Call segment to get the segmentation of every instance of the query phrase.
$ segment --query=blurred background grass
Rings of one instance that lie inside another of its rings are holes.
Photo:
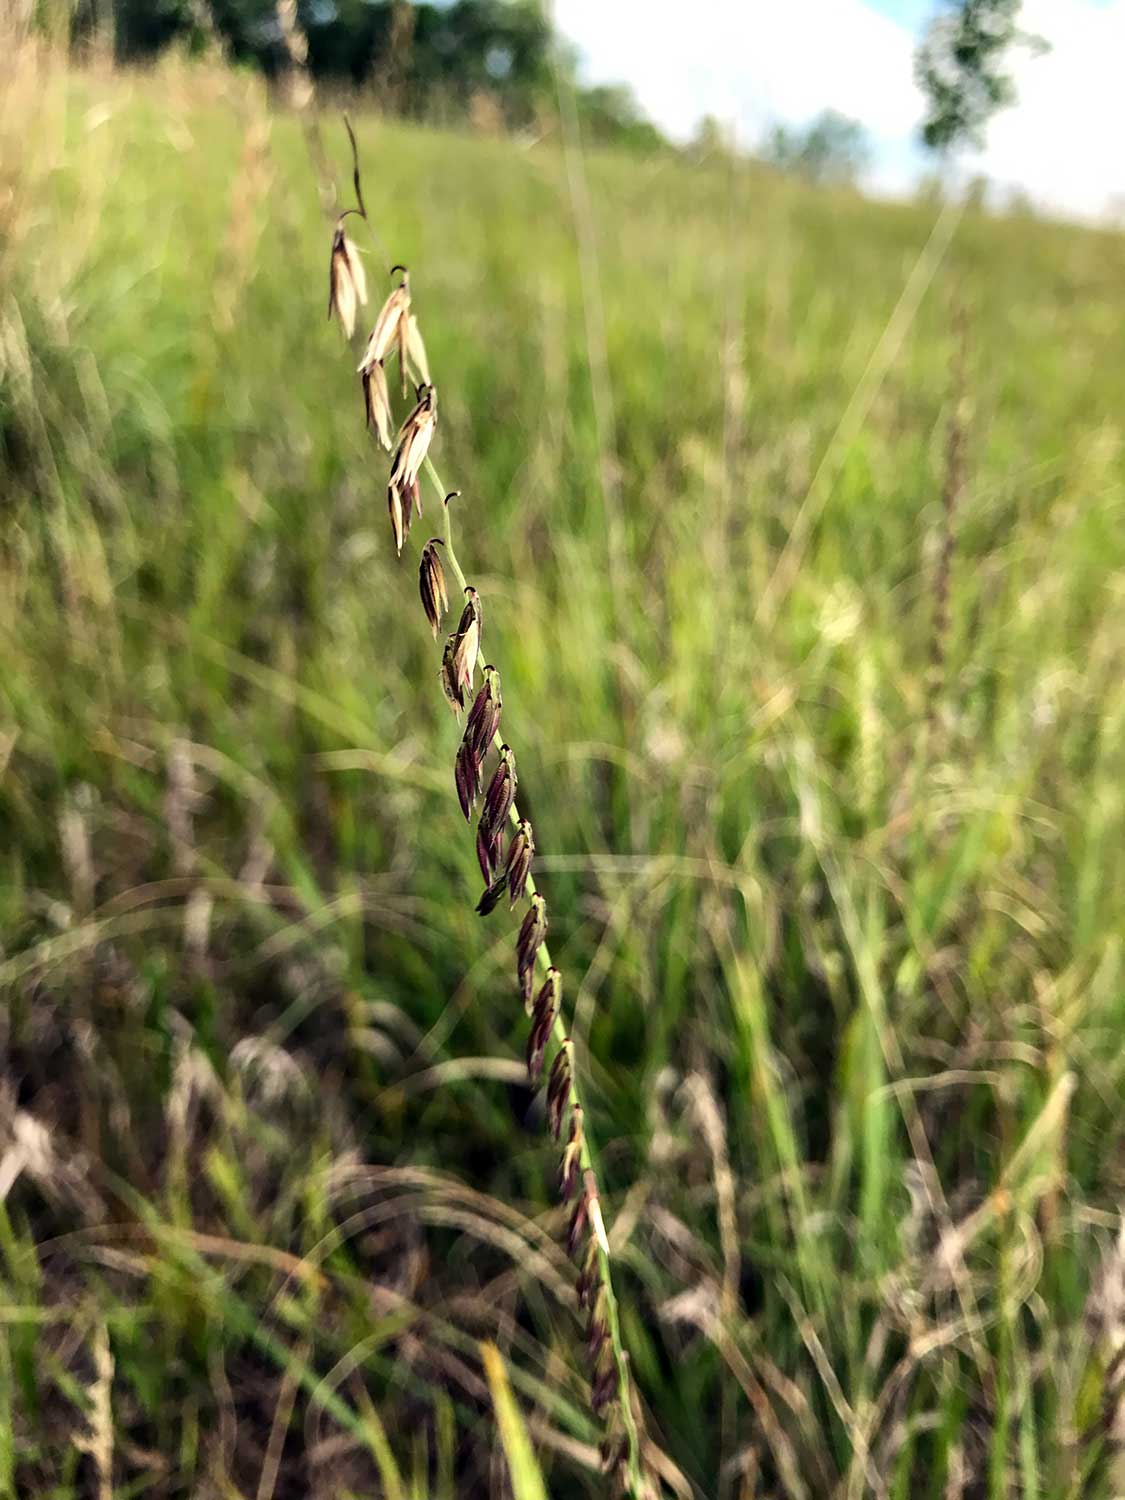
[[[459,555],[484,598],[486,653],[498,664],[600,1153],[625,1329],[661,1482],[683,1496],[1064,1496],[1119,1494],[1112,1472],[1125,1255],[1113,1248],[1124,1182],[1122,937],[1125,636],[1120,236],[806,187],[744,162],[566,152],[358,119],[368,207],[389,258],[407,262],[441,403],[436,464],[459,488]],[[501,1436],[524,1420],[550,1495],[604,1493],[540,1105],[521,1085],[525,1021],[511,975],[511,923],[475,917],[476,866],[452,797],[455,738],[416,591],[418,533],[396,562],[385,517],[385,459],[365,435],[353,361],[324,315],[329,234],[303,133],[249,78],[168,58],[147,78],[26,64],[5,75],[0,173],[0,935],[0,1494],[19,1495],[498,1495],[512,1482]],[[953,432],[962,435],[966,480],[954,510],[948,626],[939,605]],[[347,180],[343,129],[326,115],[323,137]]]

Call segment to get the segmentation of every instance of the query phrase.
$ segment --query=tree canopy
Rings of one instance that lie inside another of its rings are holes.
[[[945,152],[961,144],[981,145],[985,125],[996,111],[1016,101],[1015,86],[1002,67],[1013,45],[1019,42],[1041,51],[1047,44],[1017,27],[1022,0],[944,0],[944,8],[931,22],[916,53],[915,77],[927,100],[927,112],[921,128],[922,140],[932,149]]]
[[[416,0],[297,0],[296,18],[308,46],[308,67],[318,81],[356,87],[372,84],[399,113],[422,114],[436,107],[468,110],[485,94],[507,126],[523,126],[553,108],[557,67],[574,83],[574,59],[557,42],[542,5],[535,0]],[[270,76],[284,71],[289,60],[275,0],[73,0],[71,38],[79,44],[97,32],[111,32],[117,60],[127,64],[144,63],[173,42],[202,47],[213,36],[233,60],[257,66]],[[642,116],[628,88],[577,89],[579,111],[591,136],[651,147],[663,138]]]
[[[768,161],[786,171],[795,171],[817,182],[853,182],[869,162],[871,149],[867,133],[859,122],[830,109],[822,112],[805,127],[775,126],[764,144],[763,154]]]

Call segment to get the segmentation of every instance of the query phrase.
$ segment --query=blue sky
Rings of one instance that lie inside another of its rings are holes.
[[[920,30],[935,7],[926,0],[870,0],[870,8],[880,12],[911,30]]]
[[[676,138],[687,138],[703,114],[717,115],[751,146],[777,120],[797,125],[829,106],[864,122],[875,149],[869,184],[879,192],[907,192],[927,164],[916,140],[923,103],[913,82],[912,59],[918,34],[935,8],[934,0],[691,0],[686,24],[681,0],[555,0],[555,18],[561,30],[577,45],[589,82],[629,82],[649,117]],[[1047,56],[1016,53],[1012,65],[1020,102],[993,120],[983,152],[964,157],[963,171],[988,174],[1000,192],[1018,190],[1049,211],[1083,217],[1120,216],[1125,205],[1125,0],[1024,0],[1021,25],[1051,42]]]

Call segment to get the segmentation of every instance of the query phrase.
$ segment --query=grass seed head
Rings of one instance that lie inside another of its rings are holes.
[[[530,1005],[536,956],[546,937],[547,927],[546,903],[542,895],[537,893],[531,897],[531,903],[519,930],[516,947],[519,988],[525,1005]]]
[[[572,1074],[570,1060],[570,1044],[568,1039],[556,1054],[549,1077],[547,1096],[547,1115],[553,1138],[557,1141],[560,1137],[563,1118],[570,1098],[572,1082]]]
[[[624,1432],[612,1431],[602,1442],[600,1452],[603,1468],[607,1473],[615,1474],[626,1466],[628,1451],[628,1442]]]
[[[414,514],[421,516],[422,512],[420,484],[416,478],[412,483],[405,485],[402,491],[402,498],[407,532]]]
[[[443,653],[442,663],[439,676],[444,695],[454,714],[459,716],[465,706],[464,690],[458,679],[455,667],[455,657],[456,635],[451,635],[447,640]]]
[[[338,317],[346,335],[350,339],[354,332],[357,307],[367,302],[367,289],[365,272],[356,247],[346,235],[341,221],[337,225],[333,238],[330,265],[329,318],[334,314]]]
[[[476,836],[476,852],[482,876],[486,886],[491,886],[495,880],[496,872],[496,844],[485,830],[478,825]]]
[[[601,1417],[614,1399],[618,1384],[618,1377],[612,1352],[608,1345],[603,1345],[596,1362],[591,1385],[591,1407],[596,1415]]]
[[[407,308],[398,319],[395,332],[395,337],[398,353],[401,395],[403,400],[407,398],[409,387],[409,332],[410,316]]]
[[[587,1244],[582,1266],[576,1281],[576,1292],[580,1308],[592,1308],[602,1285],[598,1261],[598,1249],[596,1241],[591,1236]]]
[[[409,320],[410,306],[409,276],[405,267],[395,266],[391,273],[401,272],[403,282],[390,293],[377,316],[359,368],[361,373],[367,365],[382,362],[393,347],[399,347],[400,326]]]
[[[436,389],[431,385],[423,384],[417,388],[417,402],[403,423],[399,433],[391,470],[390,483],[401,488],[412,486],[416,481],[430,444],[437,419]]]
[[[485,793],[481,821],[494,838],[501,834],[515,801],[518,784],[514,756],[509,746],[505,745],[501,748],[500,760]]]
[[[422,551],[419,570],[419,590],[424,611],[435,639],[442,619],[448,608],[448,598],[443,564],[436,549],[444,544],[441,538],[434,537],[428,541]]]
[[[588,1210],[585,1196],[581,1194],[576,1201],[569,1220],[566,1243],[567,1253],[572,1260],[576,1258],[588,1225]]]
[[[512,910],[516,903],[524,894],[535,849],[534,834],[530,823],[526,818],[521,820],[516,832],[509,844],[506,866],[506,873],[509,895],[509,905]]]
[[[432,386],[420,386],[418,402],[401,427],[388,486],[389,503],[397,548],[400,555],[403,540],[408,532],[414,509],[421,515],[421,497],[418,475],[429,446],[436,420],[436,394]]]
[[[477,823],[477,860],[486,862],[489,872],[483,877],[488,886],[496,885],[495,896],[489,888],[489,904],[481,915],[486,916],[504,892],[507,875],[499,866],[499,851],[502,835],[490,829],[482,817]]]
[[[387,491],[392,533],[399,556],[415,513],[422,515],[420,476],[437,424],[437,399],[418,322],[412,311],[407,268],[394,266],[401,276],[378,312],[360,363],[367,426],[392,455]],[[570,1040],[565,1037],[553,1060],[547,1087],[547,1118],[555,1142],[569,1118],[569,1130],[560,1165],[559,1186],[563,1201],[572,1203],[566,1247],[579,1264],[579,1304],[588,1311],[586,1344],[591,1376],[591,1401],[596,1413],[607,1413],[609,1434],[631,1419],[627,1371],[614,1324],[606,1261],[609,1251],[594,1172],[583,1160],[586,1150]],[[492,665],[484,667],[479,691],[474,694],[474,679],[482,654],[482,609],[476,590],[467,586],[460,620],[443,648],[440,678],[445,697],[458,717],[472,700],[454,767],[458,803],[467,822],[482,796],[484,762],[501,731],[502,705],[499,674]],[[510,908],[526,895],[536,846],[532,825],[515,811],[518,780],[513,752],[505,743],[484,795],[476,833],[476,853],[485,887],[475,909],[487,916],[507,894]],[[519,988],[531,1018],[526,1064],[532,1087],[538,1086],[561,1011],[561,974],[551,965],[533,1001],[535,965],[547,933],[546,903],[534,890],[515,943]],[[366,278],[357,251],[343,230],[347,212],[338,220],[331,249],[329,316],[338,316],[348,338],[353,336],[358,308],[367,302]],[[419,566],[419,595],[435,641],[450,602],[439,548],[447,543],[435,536],[423,546]],[[392,441],[393,416],[385,364],[392,351],[397,353],[404,402],[411,376],[418,380],[415,403]],[[606,1459],[607,1470],[617,1477],[627,1460],[636,1467],[636,1441],[630,1424],[628,1446]],[[354,132],[345,118],[352,147],[357,208],[346,211],[366,217]],[[285,0],[288,34],[297,26],[295,0]],[[506,824],[519,820],[502,858]],[[614,1405],[619,1385],[626,1399]]]
[[[541,1076],[545,1052],[558,1014],[561,998],[561,973],[556,967],[550,967],[547,977],[536,998],[532,1013],[532,1023],[527,1045],[527,1064],[530,1083],[532,1088],[536,1087]],[[504,882],[499,880],[498,885],[503,889]]]
[[[406,526],[401,491],[393,484],[388,486],[388,509],[392,526],[392,533],[396,548],[396,553],[400,556],[406,532]]]
[[[559,1186],[560,1196],[564,1202],[569,1201],[577,1182],[581,1161],[581,1154],[584,1142],[583,1111],[577,1103],[572,1110],[570,1128],[567,1144],[564,1149],[560,1165]]]
[[[463,742],[458,749],[455,761],[455,784],[461,809],[467,822],[471,819],[471,812],[480,792],[480,767],[468,752]]]
[[[460,690],[462,708],[465,693],[471,690],[474,670],[479,652],[483,621],[479,594],[470,586],[465,588],[466,600],[456,631],[450,639],[451,649],[451,667]]]
[[[594,1295],[587,1328],[587,1350],[590,1361],[596,1361],[609,1334],[604,1284],[599,1284]]]
[[[483,683],[470,710],[466,725],[466,740],[471,742],[474,755],[482,762],[497,733],[501,722],[502,702],[499,672],[490,665],[485,668]]]
[[[384,367],[381,361],[377,361],[361,368],[367,426],[376,433],[380,443],[388,452],[391,448],[391,408]]]
[[[424,382],[430,383],[430,377],[427,357],[425,347],[416,317],[412,314],[408,317],[407,347],[411,363]]]
[[[502,875],[490,884],[482,894],[476,906],[477,913],[482,916],[487,916],[494,910],[499,903],[505,891],[506,885],[506,878]]]
[[[598,1248],[608,1257],[611,1253],[600,1204],[597,1180],[593,1168],[587,1167],[584,1171],[584,1194],[587,1204],[590,1221]]]

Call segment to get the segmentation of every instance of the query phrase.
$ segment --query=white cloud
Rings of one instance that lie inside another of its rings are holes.
[[[805,119],[828,107],[862,118],[875,133],[892,135],[909,130],[918,113],[918,97],[911,78],[912,40],[909,33],[859,0],[698,0],[686,7],[664,0],[555,0],[555,19],[561,31],[580,45],[590,81],[628,81],[648,114],[678,139],[687,137],[700,117],[709,113],[733,123],[751,140],[773,119]]]
[[[1051,45],[1051,52],[1036,58],[1022,51],[1016,54],[1011,72],[1018,88],[1018,104],[994,118],[988,130],[985,150],[972,162],[997,182],[1022,188],[1046,206],[1069,213],[1096,216],[1125,191],[1125,93],[1122,88],[1122,67],[1125,62],[1125,0],[1096,4],[1088,0],[1025,0],[1020,22],[1025,30],[1042,35]]]
[[[741,139],[752,144],[775,119],[799,124],[827,107],[862,120],[877,148],[872,183],[888,191],[906,189],[921,168],[923,158],[911,145],[924,105],[913,80],[914,34],[862,0],[696,0],[687,8],[668,0],[554,0],[559,29],[579,46],[589,82],[629,82],[647,114],[676,139],[686,139],[706,113],[735,125]],[[1022,25],[1050,40],[1053,50],[1043,58],[1017,52],[1012,65],[1020,96],[1019,105],[994,119],[984,152],[971,157],[967,165],[1060,211],[1094,216],[1125,191],[1125,93],[1119,80],[1125,53],[1125,0],[1025,0]]]

